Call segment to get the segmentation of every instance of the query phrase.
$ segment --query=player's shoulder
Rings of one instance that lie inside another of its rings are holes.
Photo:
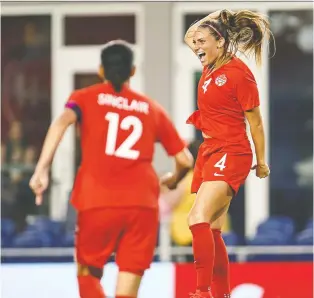
[[[134,90],[130,88],[127,88],[126,91],[125,90],[127,96],[144,102],[151,103],[153,100],[148,96],[144,94]]]
[[[71,97],[75,98],[79,98],[80,97],[85,98],[89,95],[91,95],[95,94],[101,90],[102,88],[103,90],[104,85],[103,83],[99,83],[97,84],[91,85],[83,88],[77,89],[72,92]]]
[[[166,109],[159,103],[157,101],[150,99],[152,108],[153,108],[156,114],[161,115],[159,114],[163,115],[167,115]]]
[[[255,80],[254,76],[252,72],[248,66],[247,67],[246,63],[239,58],[237,57],[233,57],[231,61],[227,64],[225,70],[227,74],[230,78],[231,79],[236,82],[240,82],[243,78],[248,78],[248,77],[254,80]]]
[[[147,95],[141,93],[133,90],[132,89],[128,89],[128,97],[132,97],[134,99],[138,100],[142,102],[146,102],[149,106],[151,111],[157,112],[163,110],[162,106],[156,101]]]

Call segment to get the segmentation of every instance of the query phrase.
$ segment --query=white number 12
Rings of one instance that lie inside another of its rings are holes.
[[[119,127],[119,114],[110,112],[108,112],[105,117],[105,118],[109,123],[106,144],[105,153],[111,156],[113,155],[122,158],[136,160],[139,156],[140,152],[137,150],[133,150],[132,148],[140,138],[142,136],[143,128],[142,122],[137,117],[133,116],[128,116],[124,118],[121,122]],[[120,146],[116,149],[116,142],[119,129],[126,130],[130,129],[131,125],[133,127],[133,131],[131,133]]]

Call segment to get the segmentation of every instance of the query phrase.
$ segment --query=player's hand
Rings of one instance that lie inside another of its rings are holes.
[[[256,170],[256,176],[260,178],[261,180],[261,178],[265,178],[269,176],[270,172],[270,170],[267,164],[257,164],[252,167],[252,170]]]
[[[48,169],[45,170],[37,171],[35,171],[35,172],[30,180],[29,185],[36,197],[35,203],[37,204],[35,205],[41,205],[43,201],[43,194],[44,192],[47,188],[49,184],[49,176]]]
[[[175,189],[177,186],[177,180],[174,174],[170,172],[168,172],[160,178],[160,184],[161,186],[165,186],[169,189]]]

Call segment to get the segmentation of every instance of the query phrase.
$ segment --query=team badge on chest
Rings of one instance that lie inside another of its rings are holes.
[[[215,80],[215,84],[218,86],[222,86],[227,82],[227,78],[225,74],[221,74],[223,75],[219,75]]]

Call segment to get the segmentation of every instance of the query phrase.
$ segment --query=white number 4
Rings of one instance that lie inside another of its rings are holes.
[[[209,85],[212,79],[211,77],[210,79],[209,79],[205,81],[204,82],[202,87],[205,95],[205,93],[206,93],[208,85]]]
[[[105,153],[111,156],[113,155],[122,158],[136,160],[139,156],[140,152],[137,150],[133,150],[132,148],[140,138],[142,136],[143,128],[142,122],[136,117],[131,115],[124,118],[121,122],[119,127],[119,114],[110,112],[108,112],[105,117],[105,118],[109,123],[106,144]],[[123,130],[128,130],[132,125],[133,129],[131,133],[120,146],[116,149],[116,144],[119,128]]]
[[[213,166],[219,168],[221,172],[222,171],[223,171],[224,168],[226,168],[225,163],[226,163],[227,153]]]

